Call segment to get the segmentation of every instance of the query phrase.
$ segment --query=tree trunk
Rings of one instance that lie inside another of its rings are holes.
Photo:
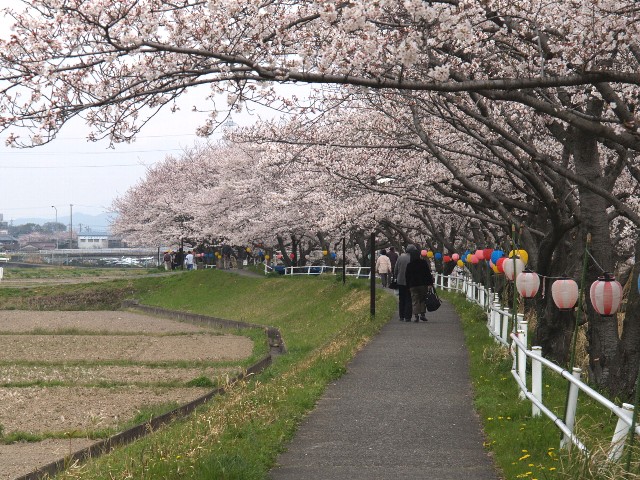
[[[624,311],[624,318],[622,335],[618,355],[614,363],[616,368],[613,369],[609,387],[612,393],[627,399],[632,398],[639,372],[640,356],[640,295],[638,291],[638,277],[640,273],[640,265],[637,261],[640,257],[640,237],[636,240],[635,251],[636,264],[633,269],[633,273],[629,279],[630,287]]]
[[[583,187],[578,187],[580,202],[581,220],[580,239],[586,238],[587,234],[591,234],[592,242],[590,249],[593,258],[587,262],[586,285],[582,286],[584,290],[584,304],[588,322],[588,349],[591,378],[598,386],[608,386],[611,372],[619,369],[616,365],[619,339],[617,325],[611,318],[601,317],[594,311],[590,299],[589,287],[603,273],[600,268],[612,273],[613,261],[612,254],[613,250],[607,209],[610,205],[602,197]],[[581,131],[573,130],[573,153],[577,174],[597,185],[604,186],[602,181],[603,175],[596,138]]]

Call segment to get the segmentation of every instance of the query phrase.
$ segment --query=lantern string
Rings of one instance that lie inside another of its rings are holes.
[[[591,254],[587,248],[586,252],[589,256],[595,265],[600,269],[602,273],[605,273],[605,270],[602,268]]]

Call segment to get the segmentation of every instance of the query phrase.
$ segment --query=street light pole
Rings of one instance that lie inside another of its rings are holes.
[[[71,203],[70,206],[70,240],[69,247],[71,250],[72,246],[72,234],[73,228],[72,213],[72,209],[73,205]]]
[[[56,240],[56,249],[58,249],[58,237],[57,232],[58,216],[57,209],[56,207],[52,205],[51,207],[55,210],[55,223],[54,232]]]

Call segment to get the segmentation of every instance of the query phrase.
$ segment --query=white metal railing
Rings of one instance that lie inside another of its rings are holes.
[[[342,266],[292,266],[288,267],[282,266],[274,266],[265,264],[265,274],[276,272],[286,275],[317,275],[327,273],[340,275],[342,272]],[[369,277],[370,273],[370,267],[354,266],[345,266],[345,273],[347,276],[360,277]]]
[[[618,417],[608,454],[608,460],[617,461],[621,456],[632,425],[634,406],[625,402],[620,407],[593,389],[581,380],[581,369],[575,367],[571,372],[544,358],[540,346],[533,346],[528,350],[528,325],[521,314],[517,314],[515,320],[516,324],[515,329],[513,314],[501,305],[497,295],[466,277],[463,278],[443,275],[436,272],[436,285],[443,289],[464,293],[468,301],[474,302],[483,308],[487,315],[487,326],[489,333],[496,341],[509,349],[514,359],[512,374],[520,389],[520,397],[532,402],[532,416],[539,416],[542,412],[564,433],[559,446],[563,449],[571,444],[583,452],[588,451],[580,439],[575,435],[574,430],[579,394],[581,391]],[[564,421],[543,404],[543,366],[559,375],[569,383],[569,391],[567,399],[567,406]],[[530,390],[527,383],[528,365],[530,373]],[[640,425],[636,425],[634,432],[640,436]]]

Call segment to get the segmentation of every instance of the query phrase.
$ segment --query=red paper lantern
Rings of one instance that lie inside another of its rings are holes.
[[[590,299],[594,309],[599,314],[603,316],[611,316],[616,313],[620,305],[622,298],[622,294],[623,286],[616,280],[614,276],[607,273],[606,273],[591,285],[590,292]]]
[[[451,257],[452,259],[453,260],[457,262],[460,258],[460,255],[456,253],[453,253]],[[639,288],[640,290],[640,287]]]
[[[537,293],[540,286],[540,279],[537,273],[526,270],[519,274],[516,278],[516,286],[520,295],[524,298],[530,298],[534,297]]]
[[[475,254],[470,256],[470,262],[473,264],[478,264],[480,260]]]
[[[499,274],[503,274],[504,272],[504,263],[506,259],[505,257],[502,257],[498,259],[496,263],[496,269],[497,269]]]
[[[295,254],[294,253],[290,253],[289,258],[290,256],[291,261],[292,260],[295,258]]]
[[[478,249],[479,250],[476,250],[475,255],[479,261],[484,259],[484,250],[480,249]]]
[[[555,281],[552,286],[552,297],[555,304],[560,310],[572,310],[577,302],[579,291],[577,283],[571,279],[566,278],[564,279],[560,279]]]
[[[444,263],[448,263],[453,259],[450,256],[446,255],[443,257],[443,261]]]
[[[488,260],[487,261],[491,260],[491,256],[493,252],[493,249],[488,248],[483,250],[483,254],[484,260]]]
[[[525,269],[525,265],[523,261],[518,258],[507,258],[503,263],[503,268],[506,278],[511,281],[515,280]]]

